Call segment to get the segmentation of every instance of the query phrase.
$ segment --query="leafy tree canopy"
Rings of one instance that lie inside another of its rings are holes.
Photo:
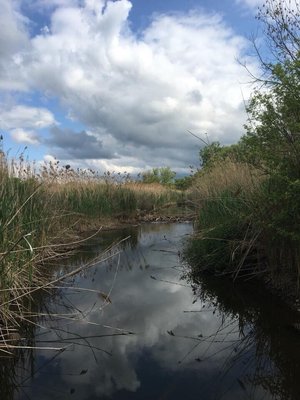
[[[242,144],[236,144],[227,146],[223,146],[217,141],[216,141],[200,149],[199,154],[201,167],[205,169],[210,168],[217,162],[224,161],[225,159],[229,159],[237,161],[242,157],[240,155],[242,151]]]
[[[159,168],[154,168],[151,170],[147,171],[142,174],[142,179],[143,183],[159,183],[165,185],[169,185],[173,183],[176,175],[176,173],[169,168],[171,167],[161,167]]]

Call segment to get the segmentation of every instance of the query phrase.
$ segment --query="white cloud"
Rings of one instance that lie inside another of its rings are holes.
[[[35,145],[41,143],[41,141],[38,135],[38,130],[44,128],[50,127],[57,124],[53,114],[48,110],[44,108],[38,108],[21,105],[17,105],[7,109],[0,111],[0,128],[9,132],[12,139],[18,143],[22,143]]]
[[[11,131],[11,135],[14,140],[18,143],[24,143],[34,145],[39,144],[39,141],[37,136],[34,131],[30,131],[22,129],[14,129]]]
[[[48,127],[56,123],[54,116],[50,111],[44,108],[40,108],[32,107],[21,105],[17,105],[7,110],[0,111],[0,124],[2,129],[9,129],[7,130],[24,128],[37,129]]]
[[[55,157],[49,154],[45,154],[43,158],[46,163],[54,163],[58,160]]]
[[[0,43],[0,90],[22,90],[26,89],[26,81],[23,80],[19,65],[20,58],[23,51],[28,47],[29,43],[26,27],[27,19],[20,13],[18,1],[14,0],[9,1],[5,0],[0,0],[0,24],[1,28]]]
[[[83,7],[76,6],[76,2],[68,2],[68,8],[57,3],[57,8],[52,12],[49,30],[32,38],[26,52],[14,54],[19,66],[18,77],[22,76],[26,85],[59,99],[71,119],[79,121],[98,135],[98,140],[102,142],[104,151],[111,150],[104,146],[114,146],[113,151],[116,155],[116,165],[123,166],[126,161],[138,160],[137,166],[166,164],[181,167],[197,161],[198,143],[186,131],[191,130],[197,133],[208,132],[210,139],[228,143],[236,141],[242,133],[242,125],[245,118],[240,84],[249,80],[247,73],[237,61],[247,48],[247,42],[226,27],[219,16],[195,12],[185,15],[157,15],[148,28],[138,37],[129,29],[128,16],[132,5],[128,0],[108,1],[103,9],[104,1],[88,0]],[[248,96],[249,88],[242,85],[244,96]]]

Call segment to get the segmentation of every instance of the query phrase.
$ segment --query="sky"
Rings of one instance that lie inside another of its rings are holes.
[[[247,70],[259,75],[259,65],[249,38],[254,35],[260,39],[260,31],[255,16],[260,0],[0,0],[0,131],[3,137],[3,149],[15,158],[24,151],[27,158],[38,162],[56,160],[76,167],[135,173],[155,167],[169,166],[179,174],[187,173],[190,165],[198,166],[201,143],[189,131],[210,142],[218,140],[222,145],[235,144],[244,133],[243,126],[246,119],[245,104],[253,89],[252,79]]]

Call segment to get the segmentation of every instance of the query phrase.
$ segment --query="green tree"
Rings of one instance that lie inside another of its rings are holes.
[[[263,61],[261,56],[262,67],[267,74],[265,78],[261,80],[259,88],[255,90],[247,108],[249,118],[246,127],[246,135],[240,140],[244,150],[244,156],[247,161],[262,169],[266,176],[262,200],[264,216],[261,221],[267,229],[269,236],[278,241],[278,246],[282,248],[285,246],[294,257],[290,264],[299,264],[296,254],[299,248],[300,236],[299,230],[300,218],[300,203],[299,199],[300,191],[300,42],[299,5],[294,9],[283,0],[268,0],[263,8],[261,8],[258,17],[265,26],[266,37],[272,59],[268,62]]]
[[[279,82],[270,87],[267,92],[256,91],[249,103],[247,110],[249,117],[246,127],[246,134],[241,141],[247,152],[248,161],[262,168],[268,173],[272,174],[276,173],[294,178],[300,178],[300,76],[300,59],[295,61],[286,61],[284,66],[279,65],[274,66],[272,75]]]
[[[192,186],[193,178],[192,176],[186,176],[182,178],[176,178],[174,184],[175,184],[175,188],[179,190],[185,190]]]
[[[252,96],[247,107],[248,119],[246,126],[246,132],[237,146],[222,146],[217,142],[210,144],[199,152],[203,169],[200,173],[200,178],[211,172],[208,168],[228,157],[234,156],[236,161],[244,161],[253,164],[263,172],[263,179],[254,168],[253,181],[254,185],[236,192],[225,190],[216,197],[202,201],[198,223],[200,235],[195,238],[191,256],[200,269],[206,266],[214,268],[219,263],[223,268],[225,255],[232,271],[236,264],[235,278],[246,264],[248,273],[253,268],[253,277],[259,267],[271,272],[270,276],[280,284],[281,273],[286,271],[290,278],[290,282],[295,282],[298,277],[298,294],[300,290],[300,126],[300,25],[299,0],[292,8],[292,3],[285,0],[266,0],[265,4],[259,9],[258,18],[263,24],[266,41],[263,54],[256,48],[263,74],[259,77],[257,87]],[[202,232],[204,240],[198,240]]]
[[[300,43],[299,39],[300,25],[300,4],[298,0],[294,1],[278,0],[265,0],[265,2],[262,6],[258,8],[258,12],[256,18],[262,23],[265,40],[265,47],[268,51],[265,52],[266,56],[263,56],[255,42],[254,45],[262,68],[266,74],[264,80],[266,82],[276,82],[276,76],[273,76],[273,65],[284,65],[288,61],[296,61],[299,57],[299,47]],[[267,76],[271,73],[270,80]]]
[[[151,170],[147,171],[143,173],[142,174],[142,179],[143,183],[148,183],[146,184],[153,183],[158,183],[160,182],[159,175],[159,170],[158,168],[154,168]]]
[[[164,185],[169,185],[174,183],[174,178],[175,180],[176,173],[169,168],[171,167],[162,167],[158,168],[154,168],[151,170],[147,171],[142,174],[142,179],[143,183],[160,183]]]
[[[200,164],[202,168],[209,168],[213,166],[216,162],[220,162],[226,159],[230,159],[233,161],[239,161],[241,158],[242,148],[242,144],[236,144],[227,146],[223,146],[217,141],[211,143],[200,149],[199,154],[200,160]]]
[[[169,185],[173,183],[174,183],[174,179],[176,175],[176,173],[169,168],[171,167],[162,167],[159,169],[160,183],[164,185]]]
[[[241,141],[249,161],[263,168],[272,175],[277,174],[295,179],[300,178],[300,45],[300,19],[299,6],[297,2],[293,7],[283,0],[267,0],[264,6],[259,9],[258,18],[263,24],[269,51],[272,56],[270,61],[265,61],[262,56],[258,53],[262,68],[267,74],[260,82],[259,88],[255,90],[247,108],[249,118],[246,126],[246,134]]]

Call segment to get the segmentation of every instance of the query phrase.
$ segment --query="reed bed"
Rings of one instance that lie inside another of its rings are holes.
[[[137,209],[146,212],[157,211],[161,210],[166,207],[176,207],[185,198],[185,194],[181,191],[170,188],[158,183],[148,183],[150,184],[139,182],[127,182],[124,187],[130,190],[136,195],[137,201]]]
[[[233,194],[238,195],[238,191],[243,191],[249,194],[255,193],[265,177],[261,172],[248,164],[235,162],[228,159],[224,161],[215,163],[213,167],[207,170],[199,171],[193,180],[193,184],[189,191],[189,197],[194,198],[197,203],[200,199],[218,198],[221,193],[228,190],[231,190]]]
[[[16,161],[9,163],[4,154],[0,153],[0,279],[0,344],[1,352],[11,352],[7,350],[16,342],[17,333],[34,306],[34,300],[32,296],[32,290],[45,285],[45,276],[37,266],[47,262],[58,255],[58,250],[56,246],[60,238],[61,219],[62,211],[59,204],[38,179],[34,177],[30,168],[24,168],[24,160],[20,158],[18,170]]]
[[[259,243],[262,237],[262,227],[259,222],[262,209],[257,199],[258,194],[265,178],[259,171],[248,165],[227,160],[216,164],[211,168],[200,172],[196,178],[192,187],[189,192],[189,199],[198,209],[198,217],[196,223],[196,233],[187,247],[186,254],[193,268],[193,273],[197,274],[200,269],[216,274],[229,274],[235,279],[239,276],[243,275],[260,273],[262,269],[263,254],[262,247]]]
[[[249,279],[259,277],[264,279],[286,298],[294,298],[300,294],[300,263],[298,217],[299,186],[286,184],[286,190],[283,190],[284,182],[278,182],[275,178],[248,164],[224,160],[219,163],[215,163],[211,168],[202,170],[194,179],[194,183],[188,194],[190,200],[198,210],[195,234],[186,247],[186,256],[192,267],[190,272],[195,278],[201,270],[216,275],[228,275],[234,280],[238,278]]]
[[[0,303],[0,350],[10,352],[11,344],[24,321],[30,322],[30,316],[36,307],[36,293],[39,289],[48,290],[53,279],[53,274],[49,268],[45,271],[44,265],[49,265],[50,261],[66,254],[66,249],[76,246],[82,241],[75,237],[76,227],[79,222],[85,221],[85,226],[100,227],[104,219],[132,219],[141,211],[149,212],[177,200],[182,195],[178,192],[157,184],[147,185],[132,182],[128,174],[124,175],[107,172],[103,177],[91,170],[74,170],[69,166],[60,166],[58,162],[47,164],[40,167],[27,163],[21,154],[19,160],[8,161],[4,153],[0,151]]]

